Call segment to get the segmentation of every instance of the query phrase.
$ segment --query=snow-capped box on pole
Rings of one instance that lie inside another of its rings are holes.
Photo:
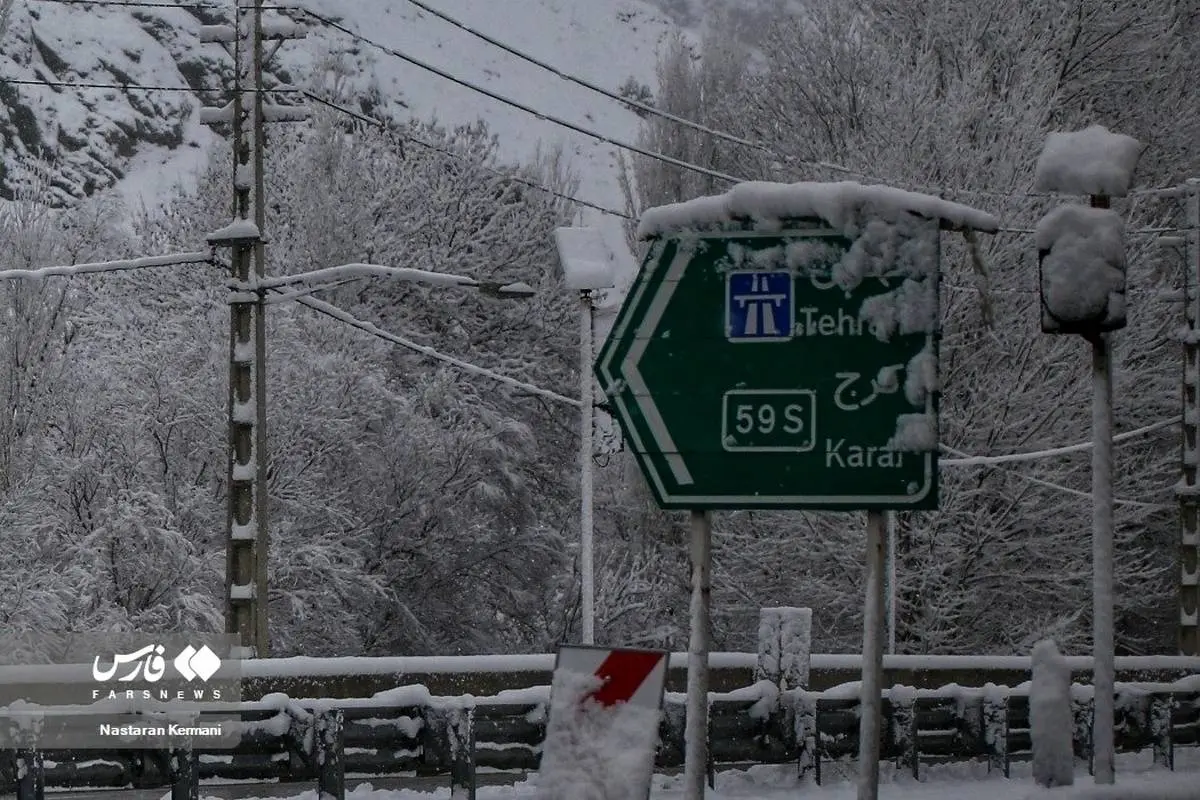
[[[1110,198],[1127,196],[1143,146],[1133,138],[1094,125],[1081,131],[1050,133],[1036,167],[1036,189],[1043,191],[1090,195],[1090,207],[1065,205],[1046,213],[1034,232],[1039,256],[1039,287],[1044,333],[1081,335],[1092,344],[1093,400],[1092,496],[1093,500],[1093,637],[1095,702],[1093,732],[1094,772],[1096,784],[1115,783],[1114,745],[1115,689],[1112,457],[1113,431],[1112,332],[1126,326],[1126,263],[1123,220],[1109,208]]]
[[[581,402],[580,435],[580,550],[582,644],[595,643],[594,520],[593,478],[595,397],[592,364],[594,360],[595,292],[613,288],[615,283],[614,256],[610,252],[599,229],[586,227],[560,227],[555,230],[555,238],[566,288],[578,292],[580,307],[580,388]]]

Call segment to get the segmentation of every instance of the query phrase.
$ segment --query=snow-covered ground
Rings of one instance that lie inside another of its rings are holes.
[[[884,767],[879,800],[1082,800],[1095,787],[1093,781],[1081,767],[1074,788],[1057,790],[1039,790],[1032,782],[1028,764],[1013,764],[1011,780],[988,774],[985,764],[923,767],[922,781],[914,781],[909,774]],[[857,797],[853,764],[825,764],[826,784],[798,783],[793,766],[761,766],[717,773],[716,789],[707,791],[706,800],[821,800],[853,800]],[[1177,772],[1151,768],[1149,752],[1118,757],[1118,779],[1122,800],[1174,800],[1178,798],[1200,798],[1200,757],[1189,751],[1177,754]],[[449,787],[434,792],[372,788],[368,783],[347,791],[347,800],[441,800],[450,798]],[[508,786],[480,786],[477,791],[477,800],[532,800],[537,797],[534,781],[524,781]],[[682,800],[681,777],[656,776],[650,800]],[[319,800],[315,789],[292,795],[300,800]],[[202,785],[201,798],[218,800],[207,795]]]

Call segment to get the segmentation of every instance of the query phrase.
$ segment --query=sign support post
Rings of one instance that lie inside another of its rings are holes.
[[[886,516],[887,538],[886,569],[886,582],[887,654],[896,654],[897,629],[898,578],[897,557],[897,522],[896,513],[889,511]]]
[[[690,611],[690,641],[688,661],[685,728],[685,761],[684,794],[685,800],[704,800],[708,753],[708,656],[710,627],[711,573],[711,518],[707,511],[693,509],[690,513],[691,534],[692,591]]]
[[[885,533],[887,525],[885,512],[872,510],[867,513],[867,572],[864,623],[862,678],[860,699],[861,707],[859,756],[860,776],[857,800],[878,800],[879,788],[879,766],[881,749],[884,603]]]

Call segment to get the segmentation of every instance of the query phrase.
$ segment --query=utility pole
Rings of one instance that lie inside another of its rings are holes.
[[[1113,435],[1112,339],[1110,333],[1102,332],[1090,337],[1092,347],[1093,401],[1092,493],[1093,497],[1093,678],[1094,696],[1093,749],[1095,783],[1114,784],[1114,764],[1115,670],[1113,576],[1114,566],[1112,463]],[[1108,196],[1091,195],[1090,204],[1093,208],[1110,209]]]
[[[594,327],[594,308],[591,290],[580,291],[580,342],[581,426],[580,448],[581,490],[581,602],[582,624],[582,644],[595,644],[594,524],[593,467],[594,379],[592,372]]]
[[[268,618],[268,585],[269,543],[267,483],[265,290],[258,285],[265,274],[265,182],[264,165],[265,121],[296,121],[307,118],[307,110],[273,106],[265,103],[265,41],[303,38],[303,32],[292,22],[265,27],[262,0],[245,7],[237,0],[234,26],[203,26],[200,41],[223,43],[230,47],[234,65],[233,97],[229,106],[202,109],[201,120],[208,124],[229,124],[232,130],[233,190],[232,224],[208,235],[209,245],[231,249],[230,358],[228,402],[229,440],[225,602],[226,632],[239,636],[242,657],[267,657],[269,653]],[[246,92],[252,93],[253,101],[246,103]]]
[[[1036,226],[1042,333],[1081,335],[1092,345],[1092,435],[1093,677],[1094,699],[1092,742],[1094,783],[1102,785],[1115,783],[1114,717],[1115,685],[1113,463],[1113,333],[1126,327],[1127,268],[1124,220],[1110,209],[1110,198],[1128,196],[1143,145],[1131,137],[1111,132],[1101,126],[1092,126],[1081,131],[1049,133],[1036,169],[1035,191],[1090,195],[1090,209],[1068,204],[1048,212]],[[1051,289],[1054,281],[1089,268],[1108,271],[1091,273],[1089,288],[1105,289],[1104,305],[1083,311]],[[1080,247],[1069,235],[1105,243]]]
[[[1200,302],[1200,180],[1188,180],[1185,190],[1187,222],[1186,259],[1184,270],[1184,314],[1186,331],[1183,340],[1181,479],[1177,487],[1181,522],[1179,563],[1180,567],[1178,647],[1181,655],[1200,655],[1200,585],[1200,503],[1200,490],[1197,479],[1197,463],[1200,446],[1198,427],[1200,420]]]

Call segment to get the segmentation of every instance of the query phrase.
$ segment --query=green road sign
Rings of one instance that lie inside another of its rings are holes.
[[[757,232],[740,225],[702,233],[688,232],[655,239],[596,362],[596,375],[660,506],[679,509],[760,508],[791,509],[930,509],[938,507],[937,453],[895,440],[900,420],[924,424],[925,439],[936,444],[936,391],[912,393],[913,383],[936,388],[937,222],[918,228],[925,241],[925,275],[896,269],[845,282],[846,265],[869,250],[825,225],[797,221],[784,231]],[[920,314],[911,303],[889,301],[900,328],[882,339],[860,311],[868,298],[897,298],[919,281],[931,302],[924,326],[904,317]]]

